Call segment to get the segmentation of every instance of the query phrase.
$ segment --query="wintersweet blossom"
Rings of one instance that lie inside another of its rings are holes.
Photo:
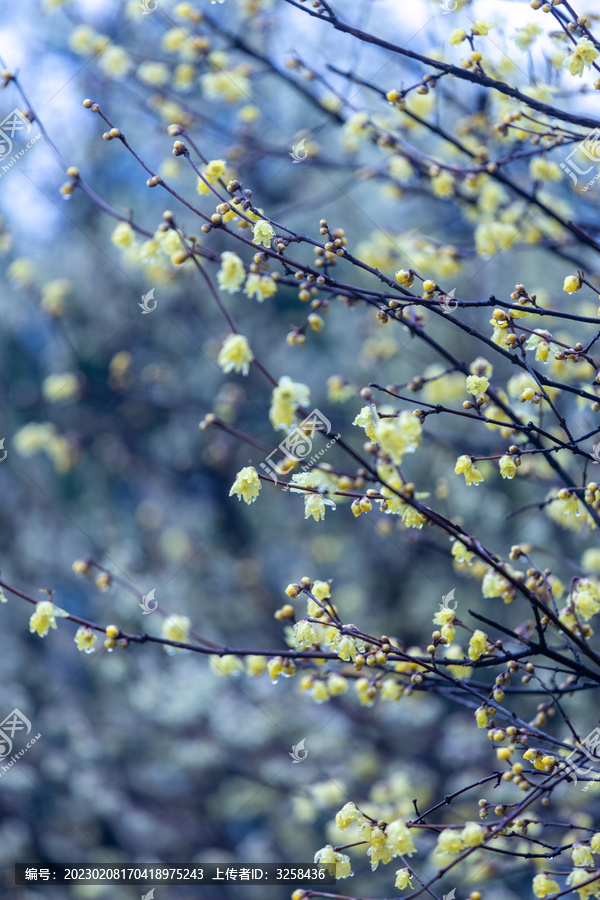
[[[335,864],[335,873],[337,879],[349,877],[353,874],[351,868],[351,863],[348,856],[339,852],[334,851],[332,845],[327,845],[315,853],[314,862],[324,864]]]
[[[97,636],[91,627],[81,626],[77,630],[74,639],[75,644],[76,643],[79,650],[89,654],[94,651],[95,645],[97,641]]]
[[[400,465],[405,454],[414,452],[419,447],[422,431],[420,420],[407,411],[403,411],[398,416],[380,419],[376,426],[375,431],[377,442],[383,451],[388,454],[395,464]]]
[[[580,277],[576,275],[569,275],[565,277],[563,287],[563,291],[570,293],[573,293],[577,291],[582,287],[582,283]]]
[[[483,476],[476,466],[471,458],[467,455],[462,455],[457,459],[455,467],[455,474],[464,474],[466,483],[468,486],[473,485],[477,486],[480,482],[484,481]]]
[[[587,38],[584,37],[579,39],[575,47],[569,56],[564,60],[564,65],[572,75],[581,77],[585,68],[590,67],[592,63],[599,55],[593,43]]]
[[[469,646],[468,655],[471,660],[477,660],[485,653],[487,641],[487,635],[482,631],[477,629],[474,632],[469,642]]]
[[[162,637],[168,640],[184,643],[188,643],[191,629],[191,621],[187,616],[178,614],[171,614],[162,622]],[[187,652],[182,648],[164,645],[165,652],[169,655],[175,655],[176,653]]]
[[[296,410],[299,406],[305,407],[310,401],[310,391],[307,385],[295,382],[288,376],[282,376],[273,391],[269,415],[270,422],[276,430],[281,429],[288,429],[293,423]]]
[[[271,246],[271,241],[274,235],[274,229],[265,219],[260,219],[254,224],[253,233],[253,243],[261,244],[268,248]]]
[[[257,273],[249,273],[246,282],[244,289],[244,294],[251,298],[255,298],[259,302],[263,302],[265,298],[275,295],[277,291],[277,285],[275,279],[268,275],[261,275]]]
[[[258,496],[261,486],[260,480],[254,466],[247,466],[240,470],[237,474],[228,496],[237,495],[239,500],[243,500],[248,504],[252,503]]]
[[[56,620],[56,616],[63,617],[68,617],[68,613],[54,605],[52,601],[37,601],[35,609],[29,620],[29,629],[31,633],[36,632],[40,637],[44,637],[48,632],[50,628],[57,629]]]
[[[483,393],[489,388],[489,381],[487,377],[482,377],[475,375],[469,375],[466,379],[466,391],[473,396]]]
[[[248,376],[250,363],[254,360],[254,355],[246,337],[240,334],[230,334],[226,338],[217,358],[217,363],[226,374],[232,371]]]
[[[217,278],[220,289],[228,291],[231,294],[238,292],[245,279],[246,275],[243,262],[237,254],[231,251],[226,251],[221,254],[221,266],[217,274]]]
[[[404,868],[396,871],[395,885],[398,889],[403,890],[408,886],[412,886],[411,878],[413,877],[411,872],[409,868]]]
[[[544,898],[548,896],[559,892],[560,888],[558,884],[555,880],[545,873],[539,873],[534,877],[532,885],[533,892],[537,898]]]

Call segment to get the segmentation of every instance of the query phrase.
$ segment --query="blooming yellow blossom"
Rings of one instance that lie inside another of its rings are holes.
[[[55,616],[64,617],[68,617],[68,613],[57,607],[50,601],[37,601],[35,609],[29,620],[29,629],[31,633],[36,632],[40,637],[44,637],[48,632],[50,628],[57,629]]]
[[[564,60],[564,65],[572,75],[581,77],[585,67],[590,67],[592,63],[599,55],[593,43],[587,38],[583,37],[578,40],[577,44],[568,57]]]
[[[58,373],[48,376],[43,380],[42,387],[43,396],[48,402],[55,403],[70,403],[79,399],[80,393],[80,386],[78,376],[72,373],[67,372],[65,373]]]
[[[287,376],[282,376],[273,391],[269,415],[269,419],[275,430],[288,429],[293,423],[296,409],[308,405],[310,397],[310,391],[307,385],[300,383],[294,382]]]
[[[573,844],[572,853],[572,857],[574,865],[579,866],[593,866],[594,862],[591,850],[588,845],[580,843]]]
[[[485,830],[478,822],[467,822],[460,833],[461,840],[465,846],[474,847],[481,845],[485,839]]]
[[[503,479],[513,479],[517,470],[516,464],[512,456],[504,454],[499,461],[499,467],[501,475]]]
[[[166,64],[155,61],[145,61],[140,64],[136,73],[139,80],[148,85],[159,86],[165,85],[169,81],[170,75],[170,69]]]
[[[460,29],[455,29],[451,34],[449,38],[449,43],[453,46],[457,46],[465,40],[466,40],[467,36],[464,30]]]
[[[232,654],[226,654],[220,657],[218,656],[209,656],[210,667],[213,673],[218,676],[230,677],[234,676],[243,671],[244,667],[242,660],[238,657]]]
[[[523,51],[527,50],[533,43],[538,34],[542,33],[542,29],[537,25],[532,22],[524,27],[518,29],[513,36],[513,39],[517,46]]]
[[[116,246],[123,247],[130,247],[135,241],[135,232],[131,225],[127,222],[120,222],[113,231],[111,236],[111,240]]]
[[[559,884],[545,873],[539,873],[534,877],[532,886],[534,894],[538,898],[544,898],[552,894],[560,892]]]
[[[221,266],[217,274],[217,279],[220,289],[228,291],[231,294],[238,292],[245,279],[246,275],[243,262],[237,254],[231,251],[226,251],[221,254]]]
[[[230,334],[226,338],[217,358],[217,363],[226,374],[233,370],[244,375],[248,375],[250,363],[254,360],[254,355],[245,336],[238,334]]]
[[[161,633],[163,638],[181,643],[188,643],[191,626],[191,621],[187,616],[178,614],[171,614],[163,620]],[[181,648],[164,645],[165,652],[169,655],[173,655],[185,651]]]
[[[261,486],[256,469],[252,466],[247,466],[240,470],[237,474],[234,482],[229,492],[229,496],[236,494],[239,500],[243,500],[248,504],[252,503],[258,496]]]
[[[204,177],[209,184],[213,184],[224,178],[226,171],[226,161],[221,159],[216,159],[209,162],[202,173]],[[203,179],[199,177],[197,183],[197,191],[201,194],[207,194],[211,193],[210,188]]]
[[[314,862],[324,864],[335,864],[335,874],[337,879],[348,877],[352,875],[351,865],[349,857],[339,852],[334,851],[332,845],[327,845],[315,853]]]
[[[600,893],[600,877],[581,887],[576,887],[592,878],[591,874],[584,869],[575,868],[568,876],[566,880],[566,884],[575,888],[579,896],[579,900],[587,900],[592,897],[598,897]]]
[[[293,627],[294,636],[296,641],[296,645],[305,648],[309,648],[313,645],[318,643],[318,637],[313,624],[304,619],[296,623]]]
[[[400,465],[405,454],[414,452],[419,447],[422,431],[421,422],[408,411],[403,411],[398,416],[382,419],[376,424],[375,432],[377,441],[384,453],[388,454],[395,464]]]
[[[472,28],[472,34],[485,36],[495,25],[486,22],[485,20],[480,19],[475,21]]]
[[[475,630],[469,642],[469,646],[468,655],[471,660],[477,660],[485,653],[487,640],[487,635],[480,630]]]
[[[258,302],[263,302],[265,298],[275,295],[277,291],[277,285],[275,280],[269,275],[261,275],[257,273],[249,273],[245,284],[244,292],[247,296],[256,298]]]
[[[548,160],[544,157],[537,157],[531,160],[529,168],[531,178],[535,180],[544,181],[560,181],[563,176],[557,163]]]
[[[600,611],[600,585],[596,582],[590,579],[579,579],[576,584],[571,596],[571,601],[578,616],[587,620]]]
[[[354,425],[364,428],[366,435],[373,443],[377,443],[377,437],[376,428],[379,421],[377,414],[373,408],[369,406],[364,406],[353,421],[353,426]]]
[[[330,501],[326,501],[321,494],[310,492],[305,492],[305,518],[312,516],[315,521],[319,522],[325,518],[325,505],[333,505]]]
[[[388,824],[385,831],[386,839],[388,844],[392,850],[394,855],[412,856],[416,851],[411,832],[407,825],[400,819],[396,819]]]
[[[271,241],[273,237],[274,233],[273,227],[265,219],[260,219],[254,224],[253,233],[253,243],[261,244],[268,248],[271,246]]]
[[[466,483],[468,486],[473,485],[477,486],[483,480],[483,476],[470,457],[466,455],[462,455],[457,459],[455,467],[455,474],[464,474]]]
[[[338,828],[342,830],[345,830],[351,822],[355,821],[360,823],[364,818],[353,802],[349,801],[336,815],[335,819],[335,823]]]
[[[473,396],[486,392],[489,386],[489,381],[487,377],[480,377],[476,375],[469,375],[466,379],[466,390]]]
[[[94,648],[97,641],[97,636],[91,628],[83,626],[79,626],[75,635],[74,640],[79,650],[89,654],[94,651]]]
[[[405,889],[408,886],[412,887],[411,879],[412,877],[412,873],[408,868],[404,868],[396,871],[395,887],[401,890]]]
[[[452,855],[457,855],[462,850],[464,845],[459,832],[453,829],[445,828],[438,836],[436,848],[438,851]]]

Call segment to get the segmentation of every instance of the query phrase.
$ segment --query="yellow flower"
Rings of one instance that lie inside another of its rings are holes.
[[[590,844],[592,852],[596,854],[600,853],[600,833],[596,833],[592,836]]]
[[[267,670],[267,660],[264,656],[258,655],[250,655],[246,657],[247,673],[252,676],[260,676],[263,672]]]
[[[146,61],[141,63],[137,70],[137,76],[139,80],[148,85],[159,86],[165,85],[169,81],[170,73],[169,67],[164,63],[153,61]]]
[[[444,170],[431,179],[431,184],[434,196],[445,199],[452,197],[454,194],[454,176],[450,171]]]
[[[576,292],[582,287],[582,283],[579,276],[574,275],[570,275],[565,278],[563,286],[563,291],[570,293]]]
[[[572,603],[578,616],[587,620],[600,611],[600,586],[595,582],[590,579],[579,579],[572,593]]]
[[[314,860],[315,863],[330,864],[335,864],[335,874],[337,879],[349,877],[353,874],[351,870],[351,865],[349,857],[339,852],[334,851],[332,845],[328,845],[315,853]]]
[[[535,40],[536,36],[542,32],[542,30],[538,25],[531,23],[522,28],[517,29],[513,38],[514,41],[521,50],[525,51],[532,45]]]
[[[455,467],[455,474],[464,474],[466,483],[469,486],[474,484],[476,486],[483,480],[483,476],[477,468],[469,456],[463,455],[457,459]]]
[[[249,365],[254,360],[254,355],[245,336],[238,334],[231,334],[226,337],[217,359],[217,363],[226,374],[234,370],[248,376],[249,370]]]
[[[544,157],[538,157],[531,160],[529,168],[532,180],[547,181],[560,181],[563,176],[559,167],[557,164],[548,160]]]
[[[510,602],[513,598],[514,589],[509,581],[503,576],[495,571],[491,567],[486,573],[482,582],[482,596],[486,598],[491,598],[502,597],[506,602]]]
[[[249,273],[246,282],[244,293],[249,297],[255,297],[258,302],[263,302],[265,298],[275,295],[277,291],[277,285],[275,280],[269,275],[260,275],[256,273]]]
[[[487,635],[480,630],[475,630],[469,642],[469,646],[468,655],[471,660],[477,660],[482,656],[486,649]]]
[[[540,873],[534,877],[532,886],[534,894],[538,898],[544,898],[549,895],[560,892],[559,884],[545,873]]]
[[[387,843],[392,850],[394,855],[411,856],[416,852],[416,850],[410,830],[401,819],[396,819],[387,825],[385,832]]]
[[[55,616],[64,617],[68,617],[68,613],[57,607],[50,601],[38,601],[29,622],[29,629],[31,633],[37,632],[40,637],[44,637],[48,632],[50,628],[57,629]]]
[[[480,377],[476,375],[469,375],[466,379],[466,388],[467,392],[474,396],[481,393],[485,393],[489,386],[489,381],[487,377]]]
[[[475,712],[476,723],[479,728],[486,728],[488,721],[488,715],[486,709],[480,706]]]
[[[135,241],[135,232],[132,227],[128,222],[120,222],[116,227],[112,233],[111,240],[116,246],[123,247],[130,247]]]
[[[269,419],[275,430],[282,429],[287,429],[293,424],[296,408],[308,405],[310,398],[310,391],[307,385],[300,383],[293,382],[289,376],[282,376],[273,391],[269,415]]]
[[[460,833],[461,840],[465,846],[474,847],[481,845],[485,839],[485,830],[479,823],[473,822],[467,822]]]
[[[572,857],[574,865],[579,866],[593,866],[594,862],[591,850],[589,846],[581,843],[577,843],[573,845],[572,852]]]
[[[369,406],[364,406],[351,424],[364,428],[366,435],[373,443],[377,443],[377,438],[376,429],[379,419],[376,412]]]
[[[574,886],[578,893],[580,900],[587,900],[592,897],[598,897],[600,890],[600,879],[598,878],[582,887],[578,889],[577,885],[581,885],[584,882],[588,882],[591,876],[588,872],[583,869],[573,869],[566,880],[567,886]]]
[[[453,46],[457,46],[465,40],[467,36],[464,30],[460,29],[455,29],[451,34],[449,38],[449,43]]]
[[[226,172],[226,161],[221,159],[210,160],[203,173],[205,179],[211,184],[213,184],[223,178]],[[197,185],[197,189],[200,194],[207,194],[211,193],[210,188],[201,178],[198,178]]]
[[[79,650],[89,654],[93,652],[97,640],[97,636],[91,628],[83,626],[79,626],[75,635],[74,640]]]
[[[455,830],[446,828],[439,834],[436,847],[436,850],[445,853],[456,855],[462,850],[464,846],[459,833]]]
[[[503,455],[499,461],[499,467],[501,475],[503,479],[513,479],[517,471],[517,467],[512,456],[508,455]]]
[[[252,503],[258,496],[261,486],[256,469],[252,466],[248,466],[239,471],[229,493],[229,496],[236,494],[239,500],[243,500],[248,504]]]
[[[163,620],[162,629],[162,636],[163,638],[181,643],[189,643],[189,633],[191,629],[191,621],[187,616],[178,614],[173,614]],[[179,648],[165,645],[164,650],[169,655],[173,655],[177,653],[184,652],[183,648]]]
[[[254,225],[253,230],[253,243],[263,244],[267,248],[271,247],[271,240],[273,237],[274,231],[270,223],[263,219],[259,219]]]
[[[294,636],[296,641],[296,645],[308,649],[313,645],[318,643],[318,636],[312,623],[304,619],[295,624],[293,627]]]
[[[414,452],[418,447],[420,443],[422,428],[419,420],[408,411],[403,411],[398,416],[379,420],[375,429],[377,441],[383,451],[388,454],[395,464],[401,464],[404,454]]]
[[[360,822],[363,820],[363,816],[352,801],[350,801],[336,814],[335,821],[336,826],[341,830],[345,830],[352,821]]]
[[[217,279],[220,289],[228,291],[231,294],[238,292],[246,276],[243,262],[237,254],[231,251],[226,251],[221,254],[221,267],[217,274]]]
[[[412,887],[411,879],[412,875],[411,871],[407,868],[403,868],[396,871],[395,887],[401,890],[405,889],[408,886]]]
[[[484,20],[480,19],[476,20],[472,28],[472,34],[485,36],[495,26],[488,23]]]
[[[585,67],[590,67],[592,62],[597,58],[599,54],[594,45],[589,39],[585,38],[580,38],[576,46],[569,56],[565,59],[564,64],[568,69],[572,75],[581,77]]]
[[[218,676],[230,677],[242,672],[244,667],[241,659],[231,654],[226,654],[220,657],[218,656],[210,656],[209,660],[212,673]]]
[[[305,518],[312,516],[316,522],[323,520],[325,516],[325,501],[321,494],[310,492],[305,492]]]
[[[103,49],[99,59],[99,64],[103,71],[114,79],[119,80],[123,79],[129,72],[133,66],[132,60],[125,49],[116,45],[110,44]]]
[[[390,175],[393,179],[402,183],[407,183],[414,175],[414,170],[409,160],[405,156],[393,155],[388,163],[388,170]]]
[[[42,390],[44,397],[48,402],[55,403],[68,403],[76,401],[80,395],[80,390],[79,381],[77,375],[72,373],[57,373],[46,377],[42,384]]]

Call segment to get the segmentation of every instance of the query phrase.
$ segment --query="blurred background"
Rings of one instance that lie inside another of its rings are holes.
[[[188,615],[196,632],[228,646],[278,650],[290,635],[273,615],[286,601],[285,586],[305,576],[333,581],[333,599],[346,622],[426,646],[441,598],[454,587],[461,615],[472,608],[516,627],[529,611],[482,598],[479,579],[450,557],[448,538],[432,529],[407,529],[376,512],[355,519],[343,502],[320,523],[304,519],[302,497],[267,484],[251,508],[227,495],[238,469],[262,462],[262,451],[199,423],[209,411],[273,448],[280,440],[268,421],[271,386],[253,366],[248,377],[224,375],[215,360],[228,327],[199,274],[156,253],[140,260],[141,234],[127,247],[112,236],[117,222],[80,191],[61,196],[65,175],[44,135],[0,175],[2,293],[0,297],[1,434],[8,455],[0,465],[1,578],[34,596],[52,589],[56,605],[87,620],[160,635],[161,612],[145,617],[133,596],[114,583],[106,593],[71,571],[74,560],[90,557],[145,595],[152,589],[165,615]],[[198,0],[199,17],[168,0],[157,3],[24,1],[5,4],[0,34],[2,65],[18,75],[30,104],[66,163],[76,167],[101,200],[152,235],[167,209],[211,251],[235,250],[249,263],[253,250],[201,231],[198,217],[159,187],[146,188],[147,173],[118,141],[103,142],[104,122],[81,103],[90,97],[125,135],[145,164],[204,212],[215,210],[185,160],[173,158],[168,124],[181,122],[207,160],[223,159],[269,217],[318,239],[319,218],[345,230],[350,251],[387,274],[412,266],[464,299],[508,298],[520,280],[545,303],[595,316],[597,301],[563,294],[564,276],[593,261],[555,222],[512,194],[489,199],[436,195],[423,168],[390,164],[390,150],[365,137],[364,116],[372,116],[433,158],[441,148],[415,120],[390,107],[378,93],[331,72],[328,62],[386,91],[420,81],[422,66],[341,35],[280,0]],[[63,621],[43,639],[28,631],[29,604],[11,595],[0,609],[1,719],[18,707],[43,737],[0,781],[0,875],[3,893],[21,898],[137,898],[138,887],[14,888],[13,863],[309,862],[320,846],[345,842],[332,817],[348,800],[401,817],[486,774],[494,763],[484,732],[473,731],[473,711],[419,692],[397,704],[360,705],[354,688],[319,705],[301,692],[296,678],[221,676],[200,653],[167,655],[158,644],[78,653],[73,623]],[[309,386],[311,401],[354,448],[361,450],[365,434],[350,424],[363,405],[358,391],[371,382],[400,385],[444,372],[438,356],[396,322],[383,326],[368,307],[332,300],[324,329],[293,347],[284,338],[307,317],[296,289],[284,285],[262,304],[242,293],[220,295],[259,358],[276,378],[286,375]],[[408,475],[434,506],[463,525],[500,556],[519,540],[531,542],[539,565],[549,565],[567,585],[595,540],[585,531],[563,531],[537,507],[508,520],[509,512],[544,499],[554,482],[550,468],[531,464],[530,477],[502,482],[493,463],[479,465],[487,483],[467,491],[453,468],[460,453],[498,453],[508,443],[496,432],[470,429],[442,416],[427,420],[422,451],[406,461]],[[485,51],[501,76],[525,86],[537,76],[556,94],[562,81],[551,59],[557,48],[544,36],[524,53],[514,44],[515,30],[540,21],[526,2],[463,2],[449,15],[437,2],[359,1],[339,10],[351,23],[421,52],[459,61],[462,51],[447,44],[450,32],[482,17],[497,24]],[[511,102],[449,81],[437,92],[409,95],[408,110],[457,134],[470,148],[486,143],[501,155],[490,133]],[[372,873],[361,849],[350,851],[356,876],[332,891],[364,896],[392,896],[395,864]],[[552,192],[551,207],[590,227],[597,213],[597,186],[584,195],[565,178],[539,189]],[[497,853],[485,872],[492,880],[485,900],[528,896],[522,877]],[[426,315],[430,335],[469,364],[484,349],[440,317]],[[475,247],[475,225],[503,217],[519,232],[505,254]],[[156,899],[264,895],[261,887],[202,889],[170,886],[156,889]],[[457,406],[465,397],[462,375],[429,383],[418,398]],[[594,414],[567,397],[569,423],[582,430],[594,427]],[[2,118],[26,105],[11,82],[0,95]],[[349,282],[379,289],[379,281],[344,264],[336,272]],[[481,865],[462,869],[459,898],[482,878]],[[462,319],[490,334],[489,310],[469,310]],[[574,718],[587,734],[596,719],[575,701]],[[509,168],[515,183],[529,188],[528,162]],[[304,738],[309,756],[295,766],[288,753]],[[157,307],[143,316],[138,303],[153,288]],[[515,373],[491,358],[499,386]],[[537,699],[523,697],[518,714],[533,716]],[[326,461],[347,468],[343,452],[333,447]],[[296,165],[290,155],[302,140],[309,156]],[[476,818],[474,802],[448,814]],[[270,887],[268,897],[288,897],[293,888]],[[562,459],[575,478],[582,464]],[[575,100],[584,111],[592,101],[583,93]]]

